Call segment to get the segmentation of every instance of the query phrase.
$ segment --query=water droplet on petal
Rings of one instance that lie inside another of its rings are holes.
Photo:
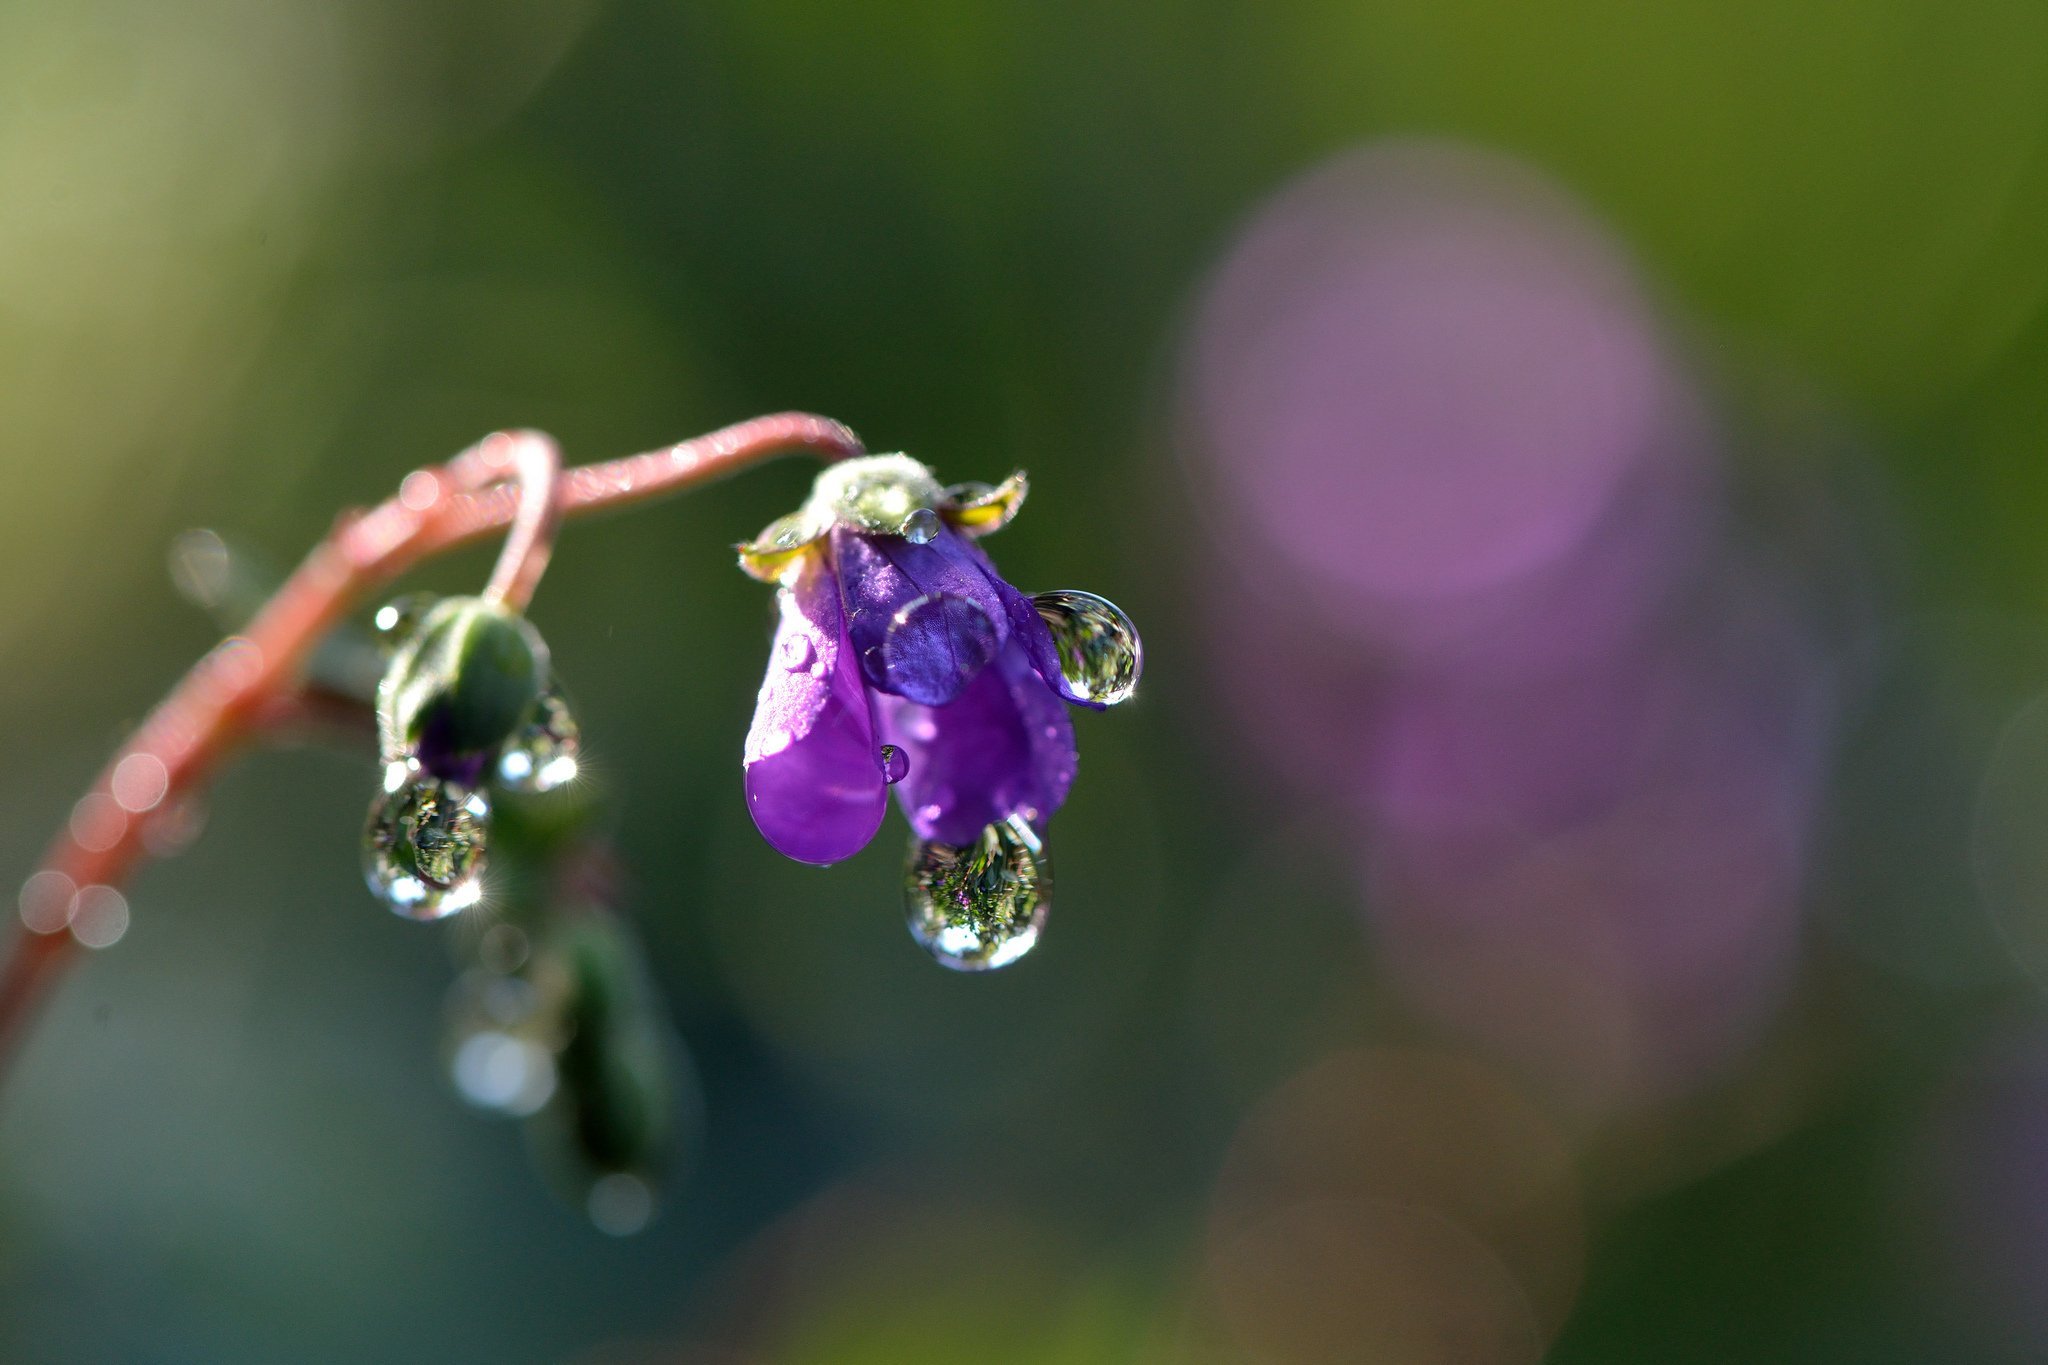
[[[1026,820],[1016,816],[985,828],[975,843],[962,847],[927,840],[914,842],[906,874],[905,894],[908,923],[913,938],[944,966],[961,971],[991,970],[1008,965],[1030,951],[1039,936],[1050,902],[1051,868],[1040,841]]]
[[[904,538],[915,544],[928,544],[937,537],[942,524],[936,511],[928,507],[920,507],[910,512],[901,524],[900,533]]]
[[[414,592],[398,597],[380,607],[373,615],[372,626],[379,647],[387,654],[394,653],[409,640],[430,610],[439,600],[438,595],[428,592]]]
[[[1142,644],[1135,626],[1121,609],[1101,596],[1074,590],[1059,590],[1036,594],[1031,601],[1051,633],[1065,681],[1081,698],[1107,706],[1120,704],[1134,694],[1142,669]]]
[[[880,645],[879,674],[870,669],[870,680],[883,690],[925,705],[943,705],[953,700],[994,657],[1000,645],[995,623],[978,603],[966,597],[944,592],[917,597],[897,610]]]
[[[784,668],[791,672],[803,672],[811,669],[817,657],[816,646],[808,634],[792,633],[783,636],[777,647],[779,660]]]
[[[364,837],[363,865],[368,886],[397,913],[418,920],[443,919],[475,903],[481,896],[489,806],[483,794],[427,774],[414,763],[394,763],[388,766],[384,790],[372,805]]]
[[[580,729],[565,701],[556,691],[545,691],[535,704],[532,715],[507,744],[499,759],[498,778],[506,787],[525,793],[543,793],[555,790],[574,779],[580,771]]]
[[[886,783],[892,785],[902,781],[908,774],[910,765],[908,756],[900,747],[885,743],[879,748],[878,759]]]

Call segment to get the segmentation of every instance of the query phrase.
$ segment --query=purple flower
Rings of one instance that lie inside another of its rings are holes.
[[[779,584],[779,626],[744,753],[746,794],[752,816],[767,841],[790,858],[817,864],[837,862],[863,849],[880,826],[892,782],[913,831],[926,842],[963,849],[1014,818],[1037,832],[1065,800],[1076,769],[1074,734],[1063,701],[1098,709],[1128,696],[1138,671],[1137,637],[1120,611],[1085,594],[1023,595],[1000,576],[973,539],[1006,525],[1026,495],[1021,473],[997,487],[970,485],[942,490],[926,467],[900,454],[845,461],[825,471],[804,509],[773,524],[741,552],[741,564],[754,577]]]

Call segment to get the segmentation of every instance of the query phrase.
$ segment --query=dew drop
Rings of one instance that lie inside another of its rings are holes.
[[[783,667],[789,672],[805,672],[812,668],[817,656],[816,646],[808,634],[792,633],[783,636],[777,646],[778,656]]]
[[[529,719],[508,743],[498,762],[498,780],[515,791],[532,794],[550,792],[573,780],[580,772],[580,728],[560,694],[550,689],[540,696]]]
[[[136,752],[128,755],[116,766],[110,782],[111,793],[122,809],[132,814],[140,814],[153,810],[168,792],[169,772],[162,759],[153,753]]]
[[[893,785],[900,782],[908,775],[910,763],[908,756],[900,747],[890,744],[883,744],[878,751],[878,759],[886,784]]]
[[[79,891],[70,877],[56,870],[44,870],[31,875],[21,888],[18,907],[21,920],[30,931],[39,934],[55,933],[69,926]]]
[[[985,610],[970,598],[940,591],[918,597],[899,608],[890,621],[869,675],[879,688],[927,706],[943,705],[954,699],[999,650],[997,627]]]
[[[378,608],[372,618],[372,626],[379,647],[388,654],[394,653],[407,642],[439,598],[435,593],[415,592],[398,597]]]
[[[927,544],[936,538],[941,527],[941,521],[936,511],[927,507],[921,507],[911,511],[901,524],[900,533],[904,538],[915,544]]]
[[[995,486],[983,481],[966,481],[944,487],[942,495],[948,502],[958,505],[979,503],[988,499],[996,492]]]
[[[129,816],[112,796],[102,792],[92,792],[81,798],[74,806],[68,825],[72,839],[82,848],[90,852],[104,852],[113,848],[126,836]]]
[[[1121,609],[1101,596],[1074,590],[1057,590],[1034,595],[1032,603],[1050,630],[1065,681],[1082,699],[1110,707],[1129,699],[1135,690],[1142,670],[1142,644],[1135,626]]]
[[[420,921],[447,917],[477,902],[481,895],[489,805],[483,793],[431,776],[412,763],[394,763],[388,768],[384,790],[372,805],[364,836],[363,865],[368,886],[398,914]]]
[[[82,887],[75,900],[69,926],[74,939],[84,947],[97,950],[115,946],[128,931],[131,915],[127,900],[117,888],[104,885]]]
[[[961,971],[984,971],[1006,966],[1029,952],[1039,937],[1050,902],[1051,869],[1040,840],[1025,819],[1016,816],[986,827],[973,844],[963,847],[928,840],[914,842],[906,871],[905,894],[908,925],[913,938],[944,966]]]

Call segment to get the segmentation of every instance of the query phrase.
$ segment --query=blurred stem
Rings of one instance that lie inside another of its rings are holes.
[[[449,467],[458,489],[464,492],[485,489],[512,474],[521,493],[508,536],[482,597],[518,613],[526,609],[550,558],[561,516],[560,453],[554,441],[543,433],[526,431],[489,437],[454,460]]]
[[[37,872],[59,874],[73,897],[88,886],[119,886],[147,853],[143,830],[154,811],[175,809],[227,758],[280,714],[297,714],[305,663],[322,638],[362,601],[426,559],[512,527],[486,593],[516,611],[524,608],[544,571],[559,518],[668,496],[780,455],[806,452],[832,461],[865,453],[857,437],[841,423],[805,413],[783,413],[754,419],[662,449],[562,472],[554,441],[537,432],[495,433],[434,470],[418,470],[403,481],[398,495],[366,512],[345,514],[253,618],[243,634],[221,643],[188,672],[107,764],[75,814],[41,859]],[[67,922],[42,933],[18,925],[0,975],[0,1075],[25,1037],[39,1003],[79,947]]]

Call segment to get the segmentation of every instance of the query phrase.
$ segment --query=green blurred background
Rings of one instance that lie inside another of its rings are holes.
[[[733,570],[729,546],[799,501],[809,474],[792,462],[632,515],[572,525],[532,612],[575,696],[651,966],[693,1062],[702,1117],[652,1226],[631,1238],[601,1234],[533,1173],[516,1127],[468,1111],[443,1076],[444,935],[378,909],[355,865],[371,757],[305,749],[254,756],[219,783],[199,842],[133,885],[134,928],[67,982],[0,1098],[0,1358],[23,1361],[1146,1362],[1983,1362],[2048,1359],[2048,1035],[2023,940],[1993,904],[2044,897],[2048,729],[2028,707],[2048,677],[2048,6],[2014,0],[1457,3],[753,4],[0,0],[0,713],[8,717],[0,852],[19,878],[112,747],[217,632],[168,582],[166,547],[198,524],[280,567],[407,472],[501,426],[543,427],[579,462],[651,447],[767,410],[815,409],[963,480],[1030,469],[1031,505],[989,548],[1020,585],[1099,590],[1146,630],[1148,679],[1133,706],[1079,720],[1083,775],[1053,831],[1061,886],[1045,943],[1019,967],[983,980],[940,972],[903,934],[899,822],[845,867],[786,864],[750,828],[737,764],[769,633],[768,593]],[[1211,274],[1270,195],[1326,157],[1418,133],[1519,164],[1619,242],[1716,414],[1718,531],[1802,586],[1830,697],[1782,986],[1754,1030],[1685,1082],[1589,1111],[1571,1083],[1458,1030],[1389,983],[1357,858],[1374,834],[1263,763],[1226,670],[1245,608],[1213,591],[1220,505],[1187,436],[1186,350]],[[419,576],[444,591],[481,581],[481,549]]]

